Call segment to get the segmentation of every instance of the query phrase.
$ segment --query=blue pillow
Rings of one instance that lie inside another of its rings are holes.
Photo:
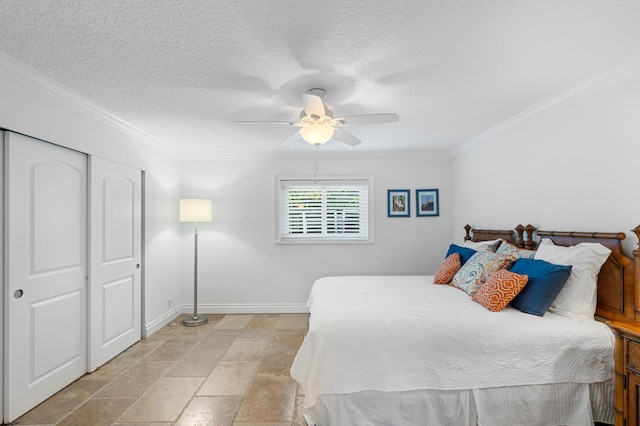
[[[530,278],[527,283],[520,293],[509,304],[523,312],[539,316],[543,316],[555,299],[568,279],[573,266],[557,265],[538,259],[519,258],[513,265],[510,270],[515,273],[526,275]]]
[[[451,244],[447,253],[445,259],[450,255],[457,252],[460,256],[461,265],[464,265],[477,251],[466,247],[462,247],[454,244]]]

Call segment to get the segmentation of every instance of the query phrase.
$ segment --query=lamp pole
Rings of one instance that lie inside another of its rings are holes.
[[[181,222],[194,222],[194,294],[193,315],[183,319],[184,326],[198,326],[208,323],[207,317],[198,315],[198,252],[198,228],[197,226],[199,221],[211,221],[211,201],[202,199],[181,199]]]
[[[198,316],[197,309],[197,305],[198,285],[197,281],[198,273],[198,239],[197,222],[195,222],[194,243],[194,292],[193,315],[184,319],[182,323],[186,326],[196,326],[205,324],[209,321],[206,316]]]

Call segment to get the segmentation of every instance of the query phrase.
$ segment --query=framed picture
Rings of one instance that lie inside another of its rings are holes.
[[[417,216],[439,216],[439,189],[420,189],[416,191],[416,200]]]
[[[410,217],[410,190],[388,190],[388,217]]]

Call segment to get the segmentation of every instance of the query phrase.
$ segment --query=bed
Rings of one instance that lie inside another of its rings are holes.
[[[622,252],[623,233],[549,232],[519,225],[512,230],[485,230],[466,227],[465,244],[499,241],[521,250],[528,257],[549,253],[548,248],[563,253],[563,247],[607,247],[598,255],[604,259],[594,280],[597,284],[592,309],[585,317],[568,315],[560,309],[532,316],[509,305],[494,313],[473,299],[471,295],[455,286],[434,284],[434,276],[374,276],[324,277],[315,282],[309,297],[310,318],[308,331],[291,368],[291,375],[298,382],[305,397],[303,414],[309,425],[553,425],[558,424],[591,425],[597,422],[614,424],[614,337],[605,320],[635,320],[636,298],[635,260]],[[534,233],[540,239],[547,239],[535,253]],[[565,297],[562,287],[556,301]]]

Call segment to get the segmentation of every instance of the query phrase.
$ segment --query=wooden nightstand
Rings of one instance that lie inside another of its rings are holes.
[[[640,420],[639,410],[640,406],[640,322],[632,322],[612,321],[607,323],[616,335],[614,360],[615,370],[615,426],[623,426],[638,425]]]

